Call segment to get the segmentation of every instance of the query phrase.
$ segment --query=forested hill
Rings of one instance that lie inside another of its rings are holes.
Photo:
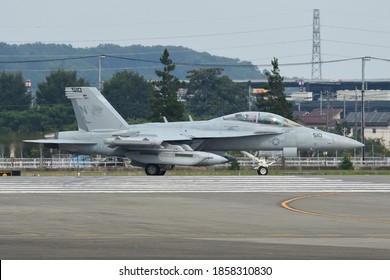
[[[176,65],[176,70],[172,73],[180,79],[186,79],[187,72],[194,69],[205,68],[220,67],[224,69],[223,74],[227,75],[232,79],[250,80],[264,78],[263,74],[256,69],[250,62],[241,61],[237,59],[215,56],[205,52],[197,52],[188,48],[175,46],[156,46],[148,47],[139,45],[135,45],[124,47],[108,44],[90,48],[75,48],[70,45],[48,44],[37,43],[33,44],[11,45],[0,42],[0,71],[22,71],[24,79],[31,79],[34,88],[38,82],[43,81],[50,71],[59,69],[70,70],[76,70],[78,75],[88,80],[93,85],[97,85],[99,57],[101,55],[105,55],[105,59],[101,59],[102,65],[102,80],[106,80],[110,79],[113,73],[126,69],[130,71],[138,72],[147,79],[155,79],[155,69],[163,69],[159,59],[163,52],[164,48],[168,49],[171,58]]]

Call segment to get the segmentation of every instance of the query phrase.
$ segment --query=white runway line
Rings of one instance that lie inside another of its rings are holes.
[[[22,177],[2,178],[0,181],[0,193],[104,193],[225,193],[268,192],[390,192],[390,184],[377,184],[366,182],[349,182],[337,179],[329,179],[310,177],[288,176],[266,176],[262,177],[254,176],[174,176],[159,177],[133,176],[91,177]]]

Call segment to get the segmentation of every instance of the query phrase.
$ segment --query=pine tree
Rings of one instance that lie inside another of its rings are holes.
[[[163,71],[157,70],[155,71],[156,75],[162,80],[154,82],[155,89],[156,88],[150,101],[151,105],[152,114],[149,120],[156,121],[161,121],[164,116],[170,121],[178,121],[183,120],[184,111],[184,107],[182,103],[177,100],[177,92],[180,87],[181,83],[177,77],[170,73],[175,70],[175,65],[169,57],[169,53],[167,49],[163,49],[165,50],[160,58],[160,62],[164,65]]]
[[[283,78],[280,74],[278,63],[278,59],[274,58],[271,62],[273,69],[269,72],[265,72],[268,80],[268,84],[265,88],[269,91],[257,99],[257,106],[260,111],[271,112],[280,115],[289,119],[292,119],[292,104],[287,101],[284,94],[284,87]]]

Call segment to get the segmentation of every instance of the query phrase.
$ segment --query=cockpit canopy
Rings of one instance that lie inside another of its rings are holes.
[[[223,120],[232,120],[248,122],[258,123],[262,124],[280,126],[283,127],[297,127],[302,126],[296,123],[281,116],[272,113],[264,112],[239,112],[241,113],[236,113],[228,115],[222,117]]]

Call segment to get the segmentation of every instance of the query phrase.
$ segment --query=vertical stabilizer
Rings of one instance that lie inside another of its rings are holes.
[[[112,106],[96,88],[92,87],[66,87],[65,92],[67,98],[71,100],[76,117],[78,126],[80,130],[91,131],[96,130],[119,129],[125,129],[129,126],[127,123]]]

